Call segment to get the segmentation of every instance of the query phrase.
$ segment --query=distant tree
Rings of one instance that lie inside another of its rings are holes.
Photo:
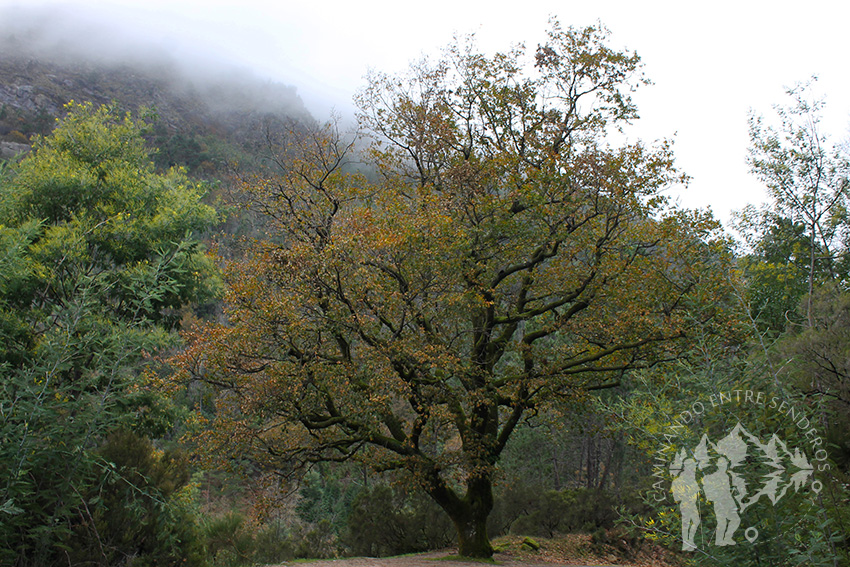
[[[838,147],[831,145],[820,127],[820,113],[824,101],[809,101],[811,84],[801,84],[787,91],[794,101],[789,107],[775,107],[780,123],[778,128],[765,125],[763,118],[754,114],[750,118],[750,133],[751,145],[749,162],[751,170],[764,184],[772,200],[770,208],[762,213],[762,218],[776,219],[773,225],[803,225],[806,239],[805,261],[807,279],[805,321],[808,326],[813,326],[812,297],[817,283],[846,275],[846,256],[849,236],[847,219],[850,194],[850,157]],[[745,226],[759,225],[759,216],[751,208],[743,218]],[[755,230],[767,240],[776,240],[769,230]],[[802,259],[796,254],[795,264]]]
[[[666,143],[650,149],[639,143],[612,148],[605,133],[637,117],[629,91],[638,82],[638,56],[610,49],[604,28],[563,29],[554,21],[546,44],[537,48],[532,71],[520,49],[488,57],[463,44],[453,46],[437,64],[421,63],[406,76],[373,75],[359,99],[363,124],[374,133],[370,156],[382,183],[343,173],[353,149],[331,124],[290,140],[277,178],[257,179],[245,187],[256,208],[269,217],[268,235],[254,241],[245,259],[228,267],[227,323],[197,328],[181,361],[188,374],[220,389],[215,416],[201,444],[211,453],[233,461],[246,458],[280,475],[300,463],[358,458],[379,470],[403,470],[448,514],[457,529],[460,554],[487,558],[493,553],[485,525],[493,506],[493,476],[501,453],[523,418],[562,400],[617,385],[624,372],[679,357],[694,321],[723,331],[730,257],[709,216],[669,208],[661,191],[682,180]]]
[[[109,434],[123,427],[144,433],[148,418],[156,415],[157,401],[140,388],[138,376],[146,359],[161,348],[176,344],[174,329],[184,306],[211,298],[217,292],[217,274],[194,235],[206,230],[216,218],[215,211],[200,202],[201,190],[178,171],[156,174],[145,147],[144,122],[117,113],[112,108],[70,103],[67,114],[50,136],[36,139],[32,154],[3,173],[0,183],[0,440],[0,564],[21,566],[68,564],[70,555],[86,555],[94,564],[107,564],[107,557],[141,554],[141,535],[124,541],[119,549],[106,549],[98,531],[105,518],[122,516],[115,509],[105,514],[103,508],[121,505],[107,498],[111,486],[135,486],[154,503],[168,499],[153,483],[138,483],[135,476],[114,465],[100,448]],[[172,557],[181,554],[175,540],[162,539],[163,546],[170,540]],[[167,521],[167,510],[156,521]],[[127,534],[139,533],[127,525]]]
[[[749,206],[737,213],[737,227],[745,236],[749,250],[737,258],[746,280],[745,300],[757,326],[757,331],[774,338],[783,332],[790,322],[800,324],[798,307],[808,292],[810,269],[810,251],[811,241],[806,225],[771,211]],[[823,274],[819,273],[815,275],[820,280]]]

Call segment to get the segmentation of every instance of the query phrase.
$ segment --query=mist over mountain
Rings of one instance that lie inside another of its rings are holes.
[[[34,134],[47,134],[66,103],[72,100],[104,104],[114,102],[124,109],[135,112],[142,108],[152,108],[156,112],[159,143],[165,145],[176,136],[181,144],[189,139],[196,146],[200,137],[213,135],[239,145],[249,144],[261,124],[271,121],[314,121],[294,86],[268,80],[201,45],[189,48],[174,36],[174,31],[112,20],[68,6],[0,7],[0,142],[4,142],[3,157],[21,150]]]

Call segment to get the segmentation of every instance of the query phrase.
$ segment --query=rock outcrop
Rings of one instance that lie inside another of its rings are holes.
[[[0,160],[9,160],[14,158],[21,154],[28,152],[30,150],[30,146],[26,144],[15,143],[11,142],[0,142]]]

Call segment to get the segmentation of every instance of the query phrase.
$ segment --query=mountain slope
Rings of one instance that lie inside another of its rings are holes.
[[[215,154],[220,158],[238,148],[251,153],[251,147],[261,143],[261,132],[270,123],[284,124],[313,121],[294,87],[262,80],[245,70],[227,69],[226,73],[191,73],[175,60],[159,58],[143,61],[109,62],[54,56],[36,51],[29,52],[26,45],[12,36],[0,37],[0,133],[0,160],[25,149],[34,135],[47,135],[66,103],[72,100],[104,104],[115,103],[122,109],[137,112],[146,107],[155,113],[155,129],[151,136],[151,144],[161,149],[156,162],[161,166],[182,165],[193,171]],[[232,148],[222,151],[221,144]]]

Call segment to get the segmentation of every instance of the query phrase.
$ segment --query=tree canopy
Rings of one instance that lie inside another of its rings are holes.
[[[367,154],[374,176],[350,173],[356,145],[330,124],[293,136],[280,151],[280,173],[245,184],[253,205],[269,218],[268,235],[250,242],[245,258],[227,266],[226,322],[198,327],[181,362],[189,375],[220,389],[214,421],[203,442],[213,454],[247,459],[281,475],[297,464],[328,460],[360,459],[379,470],[404,470],[447,512],[456,526],[462,556],[491,556],[485,521],[492,508],[495,467],[513,432],[526,417],[598,389],[615,386],[624,372],[677,358],[684,353],[692,326],[724,331],[729,310],[729,256],[710,216],[669,207],[663,190],[686,179],[675,167],[669,143],[612,145],[607,135],[638,117],[629,93],[641,82],[638,55],[609,48],[605,28],[564,29],[553,20],[547,41],[528,58],[523,47],[488,57],[469,42],[457,42],[435,63],[423,61],[401,76],[374,74],[360,96],[361,124],[372,140]]]

